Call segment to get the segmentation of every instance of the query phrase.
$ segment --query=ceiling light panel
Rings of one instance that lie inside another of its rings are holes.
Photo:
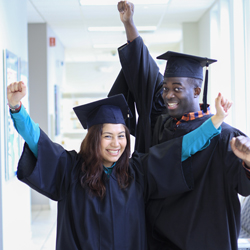
[[[80,5],[117,5],[117,0],[104,0],[106,1],[100,0],[79,0]],[[153,0],[134,0],[133,3],[135,5],[151,5],[162,4],[166,4],[170,1],[168,0],[157,0],[151,1]]]
[[[119,31],[117,32],[125,31],[125,28],[122,26],[117,26],[113,27],[109,26],[110,27],[90,27],[89,26],[88,31],[105,32],[115,32]],[[139,32],[142,31],[154,31],[158,28],[155,26],[137,26],[137,28]]]

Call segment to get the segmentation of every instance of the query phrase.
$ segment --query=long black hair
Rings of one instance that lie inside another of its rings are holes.
[[[83,163],[81,168],[80,179],[82,187],[87,187],[93,195],[100,197],[102,199],[106,193],[105,182],[106,175],[103,170],[103,160],[101,154],[101,138],[102,134],[103,124],[95,125],[90,127],[86,136],[82,142],[81,145],[79,154],[83,157]],[[126,138],[127,140],[127,144],[123,153],[116,163],[116,176],[120,188],[124,189],[129,186],[132,179],[130,175],[129,168],[130,146],[130,134],[128,128],[124,125]]]

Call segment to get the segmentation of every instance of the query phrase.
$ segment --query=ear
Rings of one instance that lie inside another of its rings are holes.
[[[199,96],[201,92],[201,88],[200,87],[196,87],[195,89],[194,87],[194,96],[195,98]]]

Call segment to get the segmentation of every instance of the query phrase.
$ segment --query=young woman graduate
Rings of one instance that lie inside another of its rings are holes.
[[[182,161],[191,155],[207,146],[211,138],[220,133],[220,125],[226,116],[231,103],[224,101],[221,95],[217,97],[216,102],[217,114],[192,133],[176,139],[151,148],[148,154],[139,154],[135,151],[130,159],[130,134],[125,125],[124,117],[130,112],[127,104],[122,94],[73,108],[83,127],[89,130],[82,142],[79,153],[65,150],[62,146],[51,141],[45,133],[33,122],[20,101],[26,93],[26,88],[23,82],[14,82],[7,87],[7,94],[10,111],[16,130],[21,134],[25,141],[23,152],[18,165],[17,177],[32,188],[53,200],[58,202],[57,232],[56,249],[61,250],[77,250],[81,249],[98,250],[143,250],[147,249],[144,204],[149,198],[160,199],[175,194],[187,192],[192,192],[193,185],[191,168],[187,165],[188,170],[183,171]],[[160,167],[164,163],[166,167]]]

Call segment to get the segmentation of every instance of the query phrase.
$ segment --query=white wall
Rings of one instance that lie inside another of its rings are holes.
[[[65,64],[64,59],[65,55],[65,51],[64,47],[56,35],[51,28],[47,24],[47,64],[48,86],[48,102],[49,124],[49,134],[51,139],[56,142],[60,143],[61,139],[61,134],[57,135],[55,133],[56,120],[55,107],[55,95],[54,89],[56,84],[58,91],[58,119],[60,119],[61,105],[61,97],[63,85],[65,81]],[[49,46],[49,38],[53,36],[56,40],[56,46]],[[60,124],[59,127],[60,130]]]
[[[119,61],[115,61],[113,62],[67,62],[65,66],[65,71],[66,75],[65,79],[66,84],[64,87],[64,93],[72,93],[74,94],[79,92],[84,94],[95,93],[93,94],[100,93],[105,93],[107,95],[115,80],[119,72],[120,72],[121,66]],[[71,86],[80,86],[80,89],[77,89]]]
[[[183,33],[183,43],[182,41],[183,47],[183,53],[189,54],[198,55],[200,54],[199,47],[199,35],[198,24],[197,22],[193,22],[191,23],[183,23],[182,27]]]
[[[228,0],[217,0],[206,13],[199,22],[200,54],[219,60],[209,67],[209,76],[208,101],[212,107],[212,112],[214,112],[214,100],[220,91],[226,98],[233,101],[233,106],[225,122],[237,128],[243,132],[249,134],[248,122],[247,118],[249,113],[247,104],[249,91],[247,92],[249,84],[246,81],[244,68],[246,64],[244,60],[245,54],[244,38],[247,33],[243,28],[244,26],[242,1]]]
[[[30,112],[31,116],[35,122],[39,123],[40,126],[50,137],[54,137],[54,131],[51,131],[51,122],[50,117],[54,117],[55,110],[54,109],[54,85],[61,87],[64,81],[64,48],[60,41],[49,26],[45,23],[34,24],[28,24],[29,57],[29,71],[30,93]],[[49,37],[56,37],[56,46],[52,47],[49,46]]]
[[[210,47],[211,47],[210,38],[211,33],[210,32],[210,11],[207,11],[198,22],[188,23],[183,23],[182,27],[183,33],[183,39],[182,44],[183,50],[182,52],[187,54],[191,54],[199,56],[211,58],[211,54]],[[211,83],[212,69],[211,69],[214,65],[211,67],[210,65],[209,75],[207,100],[209,104],[213,103],[214,98],[211,95],[211,93],[213,86]],[[202,91],[200,97],[200,103],[202,103],[203,93],[203,88],[202,86]],[[205,78],[205,74],[204,72],[204,76]]]
[[[199,22],[199,55],[202,56],[210,58],[212,58],[211,55],[211,42],[210,35],[211,37],[210,28],[210,11],[207,11],[203,16]],[[207,98],[207,102],[212,105],[213,105],[214,101],[214,98],[211,93],[213,93],[212,92],[215,82],[210,80],[212,79],[213,67],[216,67],[216,63],[215,63],[210,66],[209,67],[208,89]],[[203,95],[201,95],[200,98],[201,101],[203,96]]]
[[[39,123],[39,126],[43,129],[45,133],[49,133],[48,108],[48,89],[47,60],[47,29],[46,24],[28,24],[28,28],[29,60],[29,88],[30,92],[29,96],[30,104],[30,114],[32,118],[35,122]]]
[[[0,0],[0,70],[0,118],[1,122],[0,137],[0,157],[1,161],[0,182],[0,249],[8,250],[19,249],[26,249],[27,245],[26,246],[27,241],[30,237],[30,189],[14,177],[7,181],[5,179],[5,172],[4,137],[4,110],[9,108],[4,106],[4,91],[6,91],[3,85],[3,49],[7,49],[23,59],[27,61],[28,57],[27,46],[27,30],[26,7],[26,0]]]
[[[32,118],[49,137],[53,140],[60,140],[55,135],[55,109],[54,86],[58,85],[60,89],[64,81],[64,48],[60,41],[49,26],[45,23],[41,23],[37,24],[28,24],[29,62],[29,80],[30,90],[29,94],[30,104],[30,114]],[[40,207],[40,206],[49,208],[50,204],[50,200],[47,198],[32,190],[31,192],[32,196],[32,204],[33,208]],[[49,46],[49,37],[56,37],[56,46],[52,47]]]
[[[31,236],[30,226],[31,224],[31,195],[30,188],[19,181],[14,177],[7,181],[5,179],[5,164],[6,160],[5,156],[4,133],[4,112],[8,112],[8,107],[4,105],[4,94],[6,90],[3,80],[3,50],[7,49],[15,54],[23,60],[28,61],[30,66],[29,71],[33,73],[29,75],[29,82],[30,112],[33,119],[40,124],[43,129],[53,137],[54,135],[53,125],[54,117],[54,84],[60,85],[63,81],[64,76],[62,63],[64,60],[64,49],[58,38],[57,40],[56,47],[50,48],[48,37],[52,36],[56,37],[52,30],[45,24],[42,24],[39,30],[31,29],[29,33],[29,53],[28,50],[28,31],[26,7],[27,0],[0,0],[0,62],[0,118],[1,122],[0,131],[0,162],[1,166],[0,177],[0,250],[28,249]],[[41,202],[38,197],[35,202]],[[34,39],[36,35],[38,40]],[[46,202],[49,203],[47,198]]]

